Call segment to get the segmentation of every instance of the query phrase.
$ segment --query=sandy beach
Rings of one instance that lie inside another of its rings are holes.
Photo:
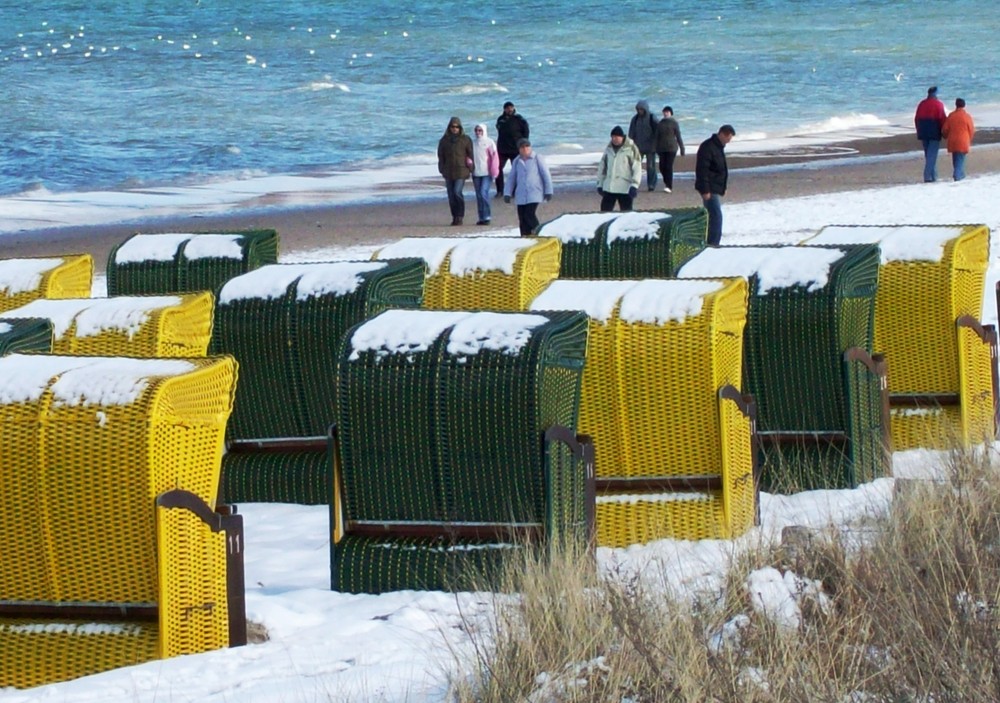
[[[185,216],[110,225],[36,229],[0,234],[0,258],[90,252],[99,271],[103,271],[110,249],[135,232],[225,231],[266,228],[278,230],[283,253],[388,243],[403,237],[481,235],[493,230],[517,227],[516,208],[494,198],[492,226],[476,227],[476,208],[470,182],[466,188],[466,226],[452,227],[443,187],[439,195],[399,200],[397,196],[364,204],[291,207],[272,202],[257,202],[221,215]],[[918,183],[921,177],[923,157],[916,139],[909,134],[820,145],[803,143],[802,147],[787,146],[778,151],[745,153],[735,150],[729,154],[730,184],[724,203],[736,203]],[[539,217],[543,222],[565,212],[595,212],[600,201],[592,186],[597,164],[553,171],[557,191],[553,200],[539,207]],[[693,190],[694,144],[685,156],[677,158],[673,193],[640,191],[635,208],[646,210],[696,206],[701,200]],[[969,178],[1000,171],[1000,129],[977,131],[975,145],[966,162]],[[938,165],[940,183],[950,181],[951,166],[948,154],[942,149]]]

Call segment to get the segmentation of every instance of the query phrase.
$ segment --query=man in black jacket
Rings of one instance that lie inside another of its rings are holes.
[[[513,161],[519,154],[517,144],[519,140],[529,138],[529,124],[521,115],[516,113],[515,105],[510,101],[506,101],[503,106],[503,113],[496,119],[497,138],[496,142],[499,159],[499,173],[496,179],[496,187],[498,196],[504,193],[504,168],[507,163]]]
[[[718,246],[721,240],[723,218],[720,198],[726,194],[728,175],[728,169],[724,150],[735,134],[735,130],[730,124],[724,124],[718,132],[700,144],[696,157],[695,188],[701,195],[709,215],[708,236],[707,243],[712,246]]]

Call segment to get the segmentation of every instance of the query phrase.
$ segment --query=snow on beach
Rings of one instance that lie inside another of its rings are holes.
[[[488,609],[488,593],[399,592],[375,596],[341,594],[329,591],[329,515],[327,507],[247,504],[239,507],[245,517],[247,608],[249,618],[266,626],[271,640],[261,644],[144,664],[69,682],[26,691],[0,690],[0,701],[14,703],[33,701],[229,701],[407,701],[430,702],[447,700],[448,677],[460,675],[452,652],[468,653],[471,645],[465,627],[474,626]],[[952,183],[922,184],[725,206],[725,244],[799,243],[829,224],[926,224],[983,223],[1000,232],[999,174]],[[820,528],[833,524],[848,528],[885,511],[891,503],[894,479],[886,477],[852,490],[815,491],[785,496],[761,495],[762,525],[736,541],[660,541],[617,549],[598,549],[600,568],[636,570],[661,587],[685,596],[720,588],[728,559],[749,545],[776,543],[785,526],[798,525]],[[764,572],[753,575],[768,611],[794,616],[791,589],[799,587],[790,575]],[[941,453],[915,450],[894,455],[894,472],[897,477],[933,478],[947,460]],[[997,322],[993,289],[1000,274],[995,241],[981,316],[986,323]],[[337,256],[337,249],[294,253],[285,261]],[[358,258],[363,252],[356,248],[340,251],[344,258]]]

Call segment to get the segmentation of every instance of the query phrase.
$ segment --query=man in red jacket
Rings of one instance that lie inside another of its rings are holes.
[[[970,149],[975,130],[973,120],[965,109],[966,103],[963,98],[957,98],[955,104],[956,109],[947,116],[942,131],[942,136],[946,139],[947,149],[952,154],[953,170],[954,181],[962,180],[965,176],[964,164],[966,156]]]
[[[924,182],[933,182],[937,179],[936,164],[942,136],[942,129],[946,116],[944,105],[937,97],[937,87],[933,86],[928,89],[927,97],[918,104],[914,119],[917,137],[923,144],[925,158],[924,175]]]

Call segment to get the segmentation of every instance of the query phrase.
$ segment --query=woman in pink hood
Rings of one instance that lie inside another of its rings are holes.
[[[473,144],[473,162],[472,174],[477,203],[478,215],[477,225],[489,225],[491,218],[490,195],[490,186],[499,174],[499,158],[495,141],[488,136],[486,124],[477,124],[474,129]]]

